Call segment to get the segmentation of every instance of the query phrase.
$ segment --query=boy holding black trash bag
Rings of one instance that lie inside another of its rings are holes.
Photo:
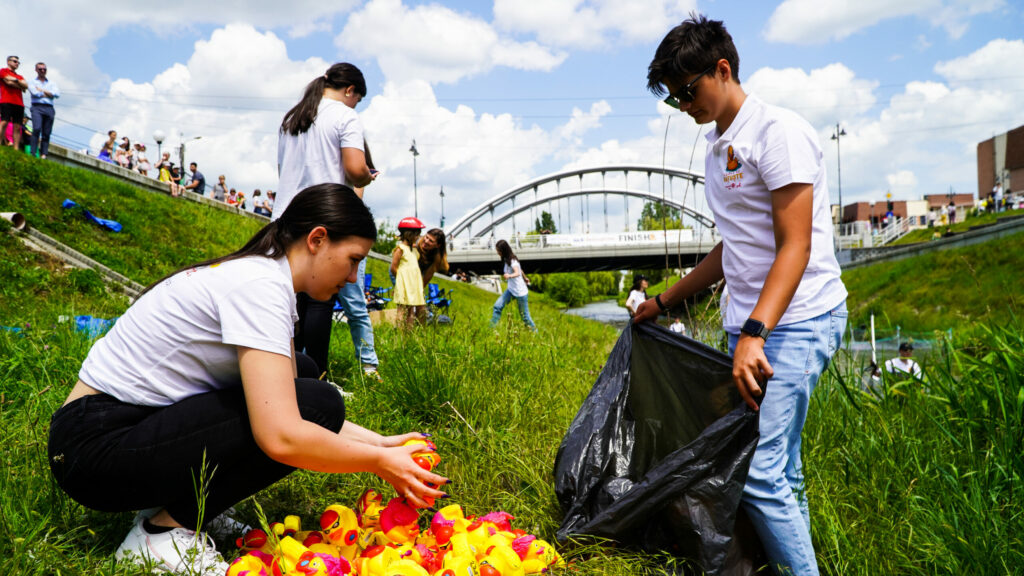
[[[661,295],[640,305],[633,322],[647,321],[724,278],[729,286],[730,299],[723,303],[723,318],[733,359],[733,380],[745,402],[760,413],[760,439],[752,459],[741,505],[753,523],[773,567],[780,573],[819,574],[813,548],[800,457],[801,436],[811,393],[840,343],[846,320],[846,292],[833,250],[833,233],[823,157],[815,130],[797,114],[765,103],[744,93],[738,78],[739,55],[722,22],[695,15],[667,33],[649,67],[648,88],[656,95],[668,94],[665,103],[690,115],[699,124],[716,124],[706,138],[705,193],[723,240],[688,274]]]

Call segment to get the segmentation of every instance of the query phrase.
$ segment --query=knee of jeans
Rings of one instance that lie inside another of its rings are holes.
[[[345,420],[345,407],[344,400],[339,391],[334,385],[328,382],[306,378],[296,379],[296,396],[302,418],[334,432],[339,432]]]

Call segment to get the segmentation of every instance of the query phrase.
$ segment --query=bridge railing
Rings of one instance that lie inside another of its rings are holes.
[[[583,248],[591,248],[625,246],[663,246],[667,243],[670,249],[676,245],[684,244],[688,246],[698,243],[714,246],[720,239],[715,229],[706,229],[698,234],[692,229],[685,229],[664,231],[660,230],[613,233],[579,234],[533,234],[517,235],[506,239],[514,249]],[[482,237],[454,238],[449,240],[449,249],[453,251],[493,250],[499,238],[492,236]]]

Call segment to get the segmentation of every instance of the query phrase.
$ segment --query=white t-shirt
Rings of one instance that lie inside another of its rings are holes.
[[[725,134],[714,130],[705,136],[708,141],[705,165],[705,195],[723,239],[722,264],[730,295],[728,302],[723,300],[724,328],[729,333],[737,333],[756,305],[769,270],[775,259],[776,249],[772,218],[771,191],[793,183],[811,183],[813,188],[811,254],[806,269],[789,306],[777,325],[793,324],[822,314],[838,305],[846,298],[847,292],[840,278],[840,269],[834,253],[833,234],[824,161],[817,134],[805,120],[793,112],[764,103],[755,96],[749,95]]]
[[[522,275],[521,266],[517,259],[511,259],[511,265],[505,264],[503,270],[504,274],[513,274],[519,272],[521,275],[507,279],[507,288],[513,296],[520,297],[528,295],[528,288]]]
[[[93,345],[79,372],[79,378],[93,388],[128,403],[147,406],[167,406],[193,395],[240,384],[237,346],[244,346],[290,357],[294,324],[297,320],[295,295],[287,257],[274,259],[252,256],[207,267],[183,271],[157,285],[132,305],[107,334]]]
[[[357,113],[342,102],[324,98],[320,102],[316,119],[307,131],[297,136],[279,132],[278,155],[279,185],[277,190],[276,207],[272,219],[276,219],[283,213],[294,196],[307,187],[319,184],[330,183],[346,184],[341,155],[341,148],[353,148],[364,151],[363,127]]]
[[[647,299],[644,292],[637,290],[632,290],[629,295],[626,301],[626,307],[631,310],[631,313],[635,313],[640,304],[641,304]]]
[[[893,375],[899,372],[907,374],[919,379],[922,377],[922,371],[919,365],[912,359],[899,357],[886,361],[885,366],[886,371]]]
[[[680,334],[685,334],[685,325],[681,322],[675,322],[670,324],[669,328],[672,332]]]

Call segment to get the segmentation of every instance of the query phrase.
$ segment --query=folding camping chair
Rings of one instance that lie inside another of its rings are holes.
[[[454,288],[446,290],[435,283],[430,283],[427,287],[427,292],[425,299],[427,306],[427,310],[428,322],[442,323],[445,324],[451,323],[449,311],[452,301],[452,295]]]

